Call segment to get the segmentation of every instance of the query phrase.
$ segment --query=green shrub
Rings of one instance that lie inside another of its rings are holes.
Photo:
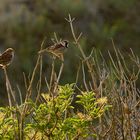
[[[75,95],[79,98],[78,99],[75,103],[81,104],[82,108],[83,108],[82,111],[76,110],[78,111],[74,111],[75,107],[71,105],[73,98],[74,94],[76,94],[74,90],[74,84],[67,84],[64,86],[58,86],[58,95],[56,96],[52,96],[48,93],[44,94],[42,94],[42,96],[45,101],[45,102],[38,105],[36,105],[33,101],[27,102],[30,107],[30,113],[27,113],[27,115],[24,119],[24,127],[22,131],[23,131],[24,139],[38,139],[62,140],[66,138],[71,139],[81,138],[96,137],[96,132],[92,131],[92,127],[95,122],[95,119],[100,118],[104,113],[107,108],[108,110],[107,102],[107,98],[102,98],[96,99],[94,95],[96,94],[93,92],[83,92],[79,95]],[[19,132],[18,123],[19,118],[18,114],[21,110],[21,108],[19,107],[13,107],[12,109],[8,108],[1,108],[0,112],[1,116],[0,123],[1,128],[0,129],[0,138],[3,139],[14,139]],[[15,116],[17,116],[13,118],[11,114]]]

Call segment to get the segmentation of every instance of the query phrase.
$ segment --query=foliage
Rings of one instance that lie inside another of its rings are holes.
[[[5,139],[11,140],[16,138],[17,137],[18,129],[18,125],[17,120],[12,117],[11,114],[16,109],[12,108],[8,108],[10,107],[4,108],[1,107],[0,110],[0,139],[2,139],[7,140]]]
[[[39,139],[37,140],[46,139],[55,140],[59,139],[61,140],[67,138],[73,140],[71,139],[86,138],[96,136],[96,132],[95,134],[93,130],[92,132],[92,126],[95,122],[95,118],[100,118],[104,113],[106,109],[107,105],[107,98],[105,102],[102,102],[102,110],[101,107],[97,105],[102,98],[96,99],[95,99],[94,95],[96,94],[92,92],[81,93],[81,95],[77,95],[78,99],[77,103],[81,104],[83,108],[83,112],[78,111],[78,109],[75,113],[74,108],[71,104],[73,99],[73,95],[75,94],[74,89],[74,84],[66,84],[68,85],[58,87],[58,95],[53,97],[47,93],[46,94],[42,94],[42,96],[45,101],[45,103],[40,103],[42,104],[37,105],[31,101],[29,102],[31,110],[30,109],[30,114],[28,114],[31,118],[27,121],[25,117],[24,128],[24,139]],[[16,110],[20,110],[22,108],[18,107],[13,107],[12,109],[6,108],[1,108],[0,111],[1,115],[0,122],[0,127],[1,125],[0,132],[1,130],[0,137],[2,139],[15,139],[16,135],[17,135],[19,130],[18,125],[19,116],[17,114]],[[16,116],[14,119],[10,116],[11,114]],[[89,99],[89,104],[88,102]],[[101,110],[103,111],[98,111]]]

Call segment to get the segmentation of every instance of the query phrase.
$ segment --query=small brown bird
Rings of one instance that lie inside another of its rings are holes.
[[[60,58],[68,47],[68,41],[67,40],[63,40],[63,41],[53,44],[55,45],[50,46],[45,49],[40,51],[39,53],[49,52],[53,54],[55,56]]]
[[[14,49],[10,48],[6,49],[1,55],[0,53],[0,68],[6,67],[6,66],[10,65],[14,57]]]

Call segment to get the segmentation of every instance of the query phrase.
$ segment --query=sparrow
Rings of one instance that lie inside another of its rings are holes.
[[[54,55],[55,56],[60,58],[60,56],[62,56],[65,51],[68,47],[68,41],[67,40],[63,40],[63,41],[56,43],[53,45],[46,48],[45,49],[40,51],[39,54],[46,52],[48,52]]]
[[[14,49],[10,48],[6,49],[1,55],[0,53],[0,68],[6,67],[6,66],[10,65],[14,57]]]

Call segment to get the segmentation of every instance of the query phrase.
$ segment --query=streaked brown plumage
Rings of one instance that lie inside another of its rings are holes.
[[[10,64],[11,64],[12,61],[14,57],[14,50],[11,48],[6,49],[1,55],[0,53],[0,68],[2,68],[8,66]]]
[[[67,47],[68,49],[68,41],[65,40],[59,43],[57,43],[47,48],[47,51],[50,52],[58,54],[63,54],[66,49]]]
[[[53,44],[55,45],[50,46],[45,49],[40,51],[39,53],[49,52],[58,57],[60,57],[65,51],[68,47],[68,41],[66,40],[64,40],[58,43]]]

